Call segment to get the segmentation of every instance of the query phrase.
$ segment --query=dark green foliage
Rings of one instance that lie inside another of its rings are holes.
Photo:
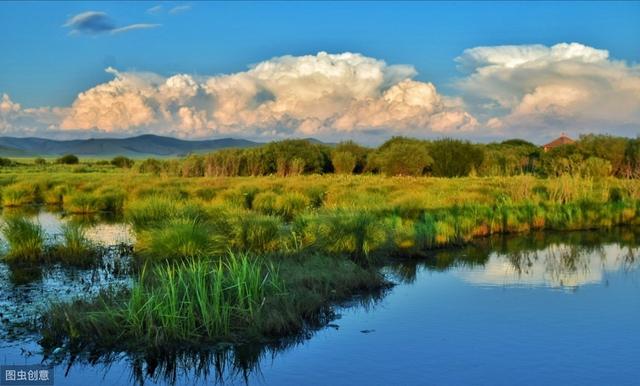
[[[123,168],[128,168],[126,169],[133,167],[134,163],[134,161],[133,160],[123,156],[117,156],[112,159],[110,163],[114,166],[116,167]]]
[[[147,173],[151,174],[158,175],[162,172],[163,168],[162,162],[158,160],[150,158],[146,160],[145,160],[138,165],[138,169],[140,173]]]
[[[433,159],[432,174],[438,177],[457,177],[466,176],[470,174],[472,170],[477,171],[481,164],[484,158],[484,151],[480,146],[469,143],[470,142],[451,139],[442,139],[430,143],[429,148],[429,153]]]
[[[393,137],[375,149],[369,149],[350,141],[340,143],[333,148],[307,140],[285,140],[247,149],[223,149],[204,156],[192,155],[181,160],[171,160],[161,161],[150,159],[138,164],[138,170],[143,173],[190,177],[205,176],[262,176],[266,175],[293,176],[304,174],[334,173],[341,174],[379,173],[393,176],[398,175],[448,177],[477,176],[511,176],[529,174],[545,177],[556,177],[564,175],[590,177],[599,177],[611,176],[632,178],[640,176],[640,146],[637,140],[601,135],[585,135],[575,143],[556,147],[545,153],[540,147],[522,139],[511,139],[499,143],[475,144],[465,141],[450,139],[427,141],[403,137]]]
[[[394,137],[380,146],[373,156],[370,159],[368,169],[372,171],[378,171],[390,176],[402,175],[409,176],[418,176],[424,174],[425,170],[432,166],[433,160],[428,152],[425,142],[413,139],[401,137]]]
[[[371,149],[361,146],[352,141],[345,141],[347,142],[342,142],[337,145],[332,154],[332,162],[335,170],[338,172],[338,168],[333,160],[334,154],[343,154],[343,158],[345,153],[350,155],[349,159],[354,159],[354,166],[351,172],[357,174],[364,172],[367,164],[367,159],[370,153],[371,153]]]
[[[522,146],[530,148],[537,148],[535,147],[537,146],[532,143],[522,139],[509,139],[511,140],[506,140],[500,143],[501,145],[512,146]]]
[[[15,162],[10,159],[2,157],[0,157],[0,167],[8,167],[15,166],[16,164]]]
[[[69,164],[67,165],[74,164],[78,164],[80,159],[76,156],[72,154],[66,154],[68,155],[64,155],[56,160],[56,163],[61,164]]]
[[[275,173],[282,176],[291,175],[299,175],[305,173],[322,173],[330,170],[330,161],[327,152],[323,151],[321,145],[315,144],[307,140],[283,140],[285,141],[273,142],[265,146],[264,160],[267,166],[266,171],[268,174]]]
[[[628,142],[624,152],[624,164],[621,172],[621,176],[628,178],[640,178],[640,138],[632,140]]]

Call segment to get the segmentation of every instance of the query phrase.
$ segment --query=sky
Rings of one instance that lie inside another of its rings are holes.
[[[518,137],[541,143],[564,132],[575,137],[589,132],[636,137],[640,132],[640,2],[318,2],[191,2],[0,2],[0,135],[60,138],[121,137],[149,133],[192,139],[231,137],[267,140],[309,136],[332,141],[351,139],[374,145],[396,134],[423,138],[457,137],[486,141]]]

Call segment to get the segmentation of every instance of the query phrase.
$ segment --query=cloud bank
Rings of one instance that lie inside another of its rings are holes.
[[[376,131],[398,132],[424,131],[441,132],[472,129],[477,123],[473,117],[439,94],[433,84],[412,80],[416,73],[414,67],[402,65],[388,65],[383,61],[353,53],[331,54],[321,52],[316,55],[279,57],[256,64],[247,71],[226,75],[204,77],[182,74],[166,77],[151,73],[121,72],[111,68],[106,70],[115,76],[112,81],[99,85],[80,94],[61,123],[61,129],[96,129],[111,133],[135,133],[153,128],[157,132],[174,135],[199,137],[238,134],[249,136],[319,135],[337,133]]]
[[[537,45],[478,47],[467,50],[457,60],[462,70],[469,74],[457,83],[469,106],[475,106],[474,113],[486,119],[487,129],[492,129],[499,133],[529,134],[533,131],[539,134],[556,134],[560,130],[569,130],[575,133],[608,130],[631,134],[638,133],[640,126],[640,67],[610,59],[608,51],[574,43],[563,43],[549,47]]]
[[[535,45],[479,47],[466,50],[456,59],[464,76],[456,82],[460,93],[455,97],[442,95],[431,82],[416,80],[417,72],[411,65],[390,65],[381,60],[356,53],[331,54],[323,52],[313,55],[276,57],[256,64],[241,72],[211,76],[180,74],[169,76],[146,72],[121,71],[111,68],[106,69],[114,78],[80,93],[71,106],[24,109],[5,94],[0,105],[0,133],[61,134],[75,137],[85,133],[108,135],[131,135],[149,132],[186,138],[233,136],[268,140],[294,136],[312,136],[325,139],[371,138],[374,142],[393,135],[432,136],[450,135],[518,137],[541,141],[567,130],[572,136],[585,132],[605,132],[636,136],[640,127],[640,67],[611,59],[607,51],[574,43],[549,46]]]

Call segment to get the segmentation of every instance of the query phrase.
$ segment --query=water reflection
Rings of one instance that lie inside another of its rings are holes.
[[[617,228],[606,232],[535,233],[526,235],[498,236],[478,240],[469,246],[457,249],[449,249],[433,252],[425,262],[404,261],[389,267],[395,276],[404,282],[409,283],[416,279],[417,268],[423,267],[429,270],[441,271],[455,269],[455,274],[471,284],[495,286],[541,286],[558,288],[563,287],[574,288],[582,285],[602,283],[608,272],[634,270],[639,266],[640,236],[638,229]]]
[[[49,240],[54,240],[61,235],[62,225],[68,222],[76,223],[85,226],[86,235],[89,240],[103,246],[109,246],[126,244],[131,246],[135,241],[135,235],[132,229],[124,220],[121,215],[105,212],[90,214],[68,214],[54,207],[24,206],[26,207],[8,208],[2,208],[2,217],[5,218],[11,216],[22,216],[30,218],[31,220],[40,224]],[[4,237],[0,233],[0,240],[4,246],[5,242]]]

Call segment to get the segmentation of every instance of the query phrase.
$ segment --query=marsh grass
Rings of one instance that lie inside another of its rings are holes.
[[[44,262],[46,260],[45,239],[45,235],[41,225],[22,217],[11,217],[6,219],[1,228],[3,234],[8,244],[8,250],[4,256],[4,260],[10,263],[16,263],[23,264]]]
[[[2,189],[2,202],[3,206],[10,207],[37,204],[42,201],[42,189],[38,184],[26,181],[11,185]]]
[[[71,339],[81,337],[106,342],[117,342],[122,345],[133,343],[142,343],[148,347],[201,343],[224,339],[230,340],[237,339],[238,335],[249,336],[260,333],[262,314],[266,298],[273,298],[283,294],[285,289],[276,268],[244,254],[230,254],[219,260],[191,259],[176,263],[156,265],[142,269],[135,285],[126,295],[103,294],[102,298],[94,303],[57,304],[53,306],[46,319],[45,340],[53,339],[61,333]],[[81,307],[86,310],[81,314],[69,312],[73,307]]]
[[[125,218],[135,227],[141,229],[157,227],[173,220],[196,220],[200,221],[209,217],[203,207],[196,202],[190,201],[178,200],[170,196],[160,195],[153,195],[128,202],[125,206]]]
[[[57,243],[51,246],[50,257],[51,261],[59,262],[73,266],[87,267],[96,264],[101,254],[99,246],[96,245],[87,238],[85,227],[81,224],[73,222],[69,222],[62,225],[61,243]]]
[[[276,252],[282,249],[283,243],[283,235],[285,226],[280,218],[275,216],[250,213],[243,213],[238,215],[231,224],[231,233],[232,238],[231,243],[234,249],[246,252],[261,253]]]
[[[201,258],[208,256],[217,256],[221,254],[227,249],[224,236],[217,234],[213,226],[198,219],[178,219],[171,220],[165,224],[139,232],[139,239],[136,245],[137,252],[143,257],[145,261],[152,260],[158,261],[163,260],[179,260]]]
[[[312,255],[298,259],[289,259],[276,264],[248,254],[230,253],[224,257],[216,259],[188,259],[180,262],[148,265],[141,270],[132,289],[124,292],[103,292],[98,299],[77,300],[71,303],[54,303],[42,319],[42,343],[45,349],[64,346],[74,353],[91,348],[123,350],[165,350],[183,347],[205,347],[217,342],[243,343],[249,341],[269,341],[314,326],[321,326],[333,317],[328,307],[335,301],[345,300],[356,293],[368,293],[389,287],[384,277],[374,269],[365,269],[346,259]]]

